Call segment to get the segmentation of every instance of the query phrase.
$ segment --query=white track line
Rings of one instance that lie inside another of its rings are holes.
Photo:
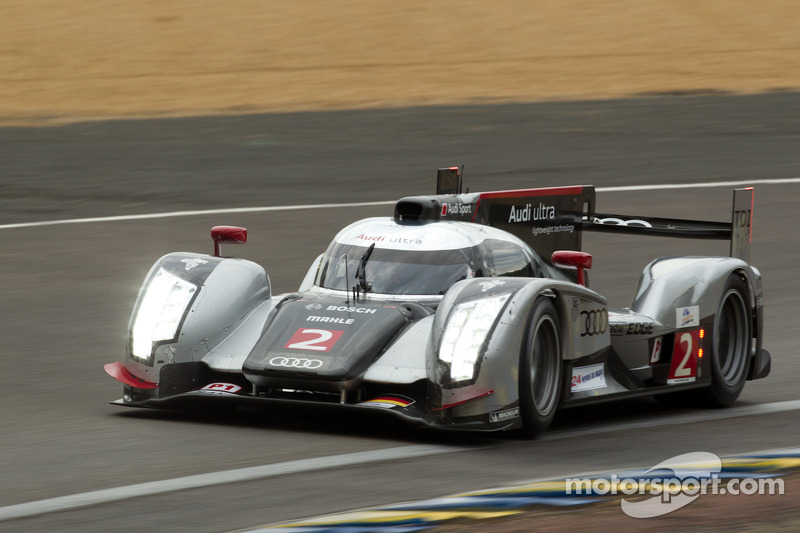
[[[220,214],[254,213],[259,212],[302,210],[333,208],[362,207],[392,205],[396,201],[381,201],[377,202],[344,203],[336,204],[317,204],[282,206],[275,206],[202,210],[185,211],[161,213],[103,217],[60,220],[13,224],[0,225],[0,230],[6,229],[58,225],[104,222],[127,221],[133,220],[152,219]]]
[[[408,458],[476,450],[482,448],[435,445],[411,445],[399,447],[315,458],[209,473],[93,491],[8,506],[0,508],[0,521],[28,517],[139,497],[238,482],[258,480],[281,475],[300,473],[329,468]],[[611,432],[690,423],[748,416],[761,416],[790,411],[800,410],[800,400],[763,404],[653,418],[638,422],[611,424],[575,430],[553,431],[544,435],[542,440],[556,440]]]
[[[633,191],[656,190],[662,190],[692,188],[734,187],[779,184],[787,184],[800,183],[800,178],[782,178],[780,179],[769,179],[716,182],[710,182],[683,184],[671,184],[649,185],[629,186],[605,187],[595,188],[599,192],[620,192]]]
[[[0,225],[0,230],[9,229],[58,225],[124,221],[222,214],[229,214],[318,209],[365,207],[393,205],[396,201],[384,201],[349,203],[308,204],[302,205],[251,207],[184,211],[161,213],[73,219],[21,223]],[[800,183],[800,178],[785,178],[781,179],[765,179],[757,180],[698,183],[603,187],[596,188],[596,192],[616,192],[700,188],[726,187]]]
[[[306,472],[329,468],[416,457],[426,456],[470,450],[476,448],[436,445],[411,445],[407,446],[291,461],[280,463],[195,475],[159,481],[149,482],[52,498],[4,507],[0,507],[0,521],[21,518],[133,498],[190,489],[262,479],[276,476]]]
[[[645,428],[667,426],[719,420],[740,417],[775,414],[783,412],[800,410],[800,400],[787,401],[719,409],[703,410],[696,412],[668,415],[654,419],[628,422],[611,423],[584,428],[576,429],[554,430],[543,435],[540,439],[545,440],[554,440],[621,431],[628,431]]]

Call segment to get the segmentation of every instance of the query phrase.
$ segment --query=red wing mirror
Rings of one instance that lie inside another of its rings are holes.
[[[216,226],[211,229],[211,236],[214,242],[214,255],[217,257],[221,257],[221,243],[238,244],[244,244],[247,240],[247,232],[246,228],[233,226]]]
[[[592,263],[592,255],[584,252],[568,250],[559,250],[552,253],[552,264],[559,268],[576,268],[578,272],[578,284],[586,286],[585,279],[584,270],[591,269]]]

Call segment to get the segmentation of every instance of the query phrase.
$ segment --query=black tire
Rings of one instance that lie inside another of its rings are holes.
[[[534,305],[527,336],[520,358],[519,373],[519,390],[522,425],[521,433],[526,437],[531,438],[544,432],[550,424],[559,405],[562,376],[562,366],[560,347],[560,323],[554,306],[548,297],[540,297]]]
[[[747,287],[739,275],[733,273],[726,281],[714,321],[711,368],[712,372],[711,386],[704,392],[708,402],[717,406],[728,406],[738,398],[746,381],[750,358],[752,339],[752,325]]]

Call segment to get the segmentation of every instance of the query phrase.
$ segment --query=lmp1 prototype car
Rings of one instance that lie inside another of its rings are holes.
[[[546,430],[558,408],[635,396],[667,393],[725,406],[735,401],[747,380],[766,377],[770,369],[770,354],[762,348],[763,306],[761,274],[749,262],[753,189],[735,190],[732,223],[610,215],[595,212],[595,192],[592,186],[579,186],[462,194],[458,168],[440,169],[436,195],[403,198],[396,203],[393,217],[361,219],[340,231],[323,254],[314,261],[296,293],[273,296],[266,270],[251,261],[221,257],[220,244],[247,241],[245,228],[223,226],[212,228],[215,254],[171,253],[158,260],[147,275],[133,310],[125,361],[106,365],[106,372],[123,384],[123,397],[114,404],[158,408],[259,403],[327,404],[340,409],[378,409],[428,426],[474,430],[520,430],[530,437]],[[591,255],[581,252],[582,231],[731,240],[731,257],[662,257],[644,268],[630,308],[608,309],[606,298],[588,286]]]

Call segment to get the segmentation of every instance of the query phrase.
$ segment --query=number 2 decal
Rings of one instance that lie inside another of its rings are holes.
[[[667,383],[674,384],[695,381],[697,377],[698,354],[698,350],[700,346],[699,330],[693,330],[684,332],[678,333],[676,335]]]
[[[320,329],[300,328],[294,334],[283,348],[290,349],[320,351],[330,351],[331,349],[344,332]]]
[[[690,333],[683,333],[680,337],[680,342],[682,346],[685,346],[685,354],[676,368],[674,373],[674,377],[688,377],[692,375],[693,369],[685,365],[691,360],[693,341]]]

